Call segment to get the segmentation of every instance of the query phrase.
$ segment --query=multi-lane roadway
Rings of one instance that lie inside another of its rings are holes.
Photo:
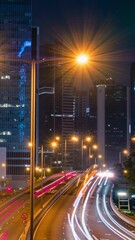
[[[126,223],[115,215],[110,206],[110,196],[112,184],[107,171],[107,175],[97,174],[97,170],[92,169],[79,176],[67,189],[63,194],[59,196],[58,200],[52,202],[53,203],[44,214],[37,226],[34,235],[34,240],[104,240],[131,240],[135,239],[134,227]],[[25,240],[27,235],[27,230],[25,226],[29,219],[29,192],[21,196],[10,203],[0,213],[1,233],[0,240],[9,240],[13,239],[16,240],[21,239]],[[36,214],[42,210],[42,207],[46,205],[59,190],[65,188],[65,183],[68,181],[62,181],[60,185],[52,183],[38,191],[35,195],[34,209]],[[50,192],[46,192],[50,185],[52,188]],[[27,215],[26,219],[22,216],[26,214]],[[56,185],[57,189],[53,186]]]

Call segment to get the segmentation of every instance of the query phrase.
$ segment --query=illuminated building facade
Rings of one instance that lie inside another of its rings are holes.
[[[13,181],[18,178],[23,180],[23,175],[26,175],[25,165],[29,165],[30,155],[28,147],[28,143],[30,139],[30,65],[20,61],[22,59],[31,59],[31,23],[32,19],[31,4],[31,0],[1,0],[0,3],[0,46],[1,56],[3,61],[0,65],[0,90],[1,94],[0,101],[0,147],[6,147],[6,164],[7,176]],[[8,60],[10,59],[14,59],[17,58],[19,61]]]
[[[88,127],[90,132],[94,137],[95,141],[97,138],[98,150],[98,154],[102,154],[102,159],[99,160],[99,163],[106,163],[112,165],[119,162],[119,153],[125,149],[129,150],[130,142],[130,125],[129,92],[129,88],[125,86],[120,86],[110,82],[106,82],[103,84],[97,84],[94,88],[90,90],[89,101],[90,114],[89,121],[89,125]]]
[[[61,137],[61,142],[59,145],[59,150],[57,147],[56,152],[59,152],[58,158],[60,161],[59,167],[65,164],[67,168],[74,167],[73,152],[73,144],[71,141],[71,136],[75,133],[74,122],[74,94],[73,77],[69,70],[68,72],[65,65],[64,66],[62,60],[54,61],[45,64],[47,65],[45,66],[40,65],[40,74],[39,78],[40,80],[39,84],[41,89],[48,88],[55,90],[53,94],[47,94],[47,92],[39,97],[39,139],[40,147],[43,143],[46,153],[50,148],[50,141],[57,135]],[[54,57],[55,59],[62,58],[62,44],[60,43],[48,44],[43,46],[41,51],[44,56],[50,57]],[[67,153],[66,158],[66,163],[65,162],[65,140],[67,140],[67,144],[66,149]],[[49,158],[51,157],[46,154],[46,165],[50,162]],[[52,161],[53,167],[58,165],[53,164],[53,159]],[[55,159],[57,154],[51,158]]]
[[[130,77],[130,83],[131,89],[130,87],[131,93],[131,136],[134,136],[135,134],[135,112],[134,108],[135,104],[135,61],[134,64],[133,62],[131,66]]]
[[[131,65],[130,74],[130,92],[131,108],[131,138],[135,136],[135,109],[134,111],[135,107],[135,63],[134,61]],[[135,149],[135,146],[134,141],[131,141],[131,152],[133,151],[134,153]]]

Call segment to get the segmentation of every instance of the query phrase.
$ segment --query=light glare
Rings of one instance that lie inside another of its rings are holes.
[[[79,54],[81,55],[77,56],[77,63],[82,64],[82,65],[87,63],[88,61],[88,56],[84,54]]]

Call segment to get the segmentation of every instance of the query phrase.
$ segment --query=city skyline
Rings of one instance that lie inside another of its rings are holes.
[[[0,41],[1,45],[0,70],[0,206],[1,210],[0,223],[0,239],[11,240],[40,240],[81,240],[106,239],[110,240],[135,239],[135,173],[135,60],[135,4],[133,0],[44,0],[0,0]]]

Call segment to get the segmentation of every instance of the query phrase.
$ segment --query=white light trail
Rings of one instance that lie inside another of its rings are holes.
[[[81,190],[80,191],[76,199],[75,200],[73,205],[74,209],[71,216],[71,220],[70,217],[69,213],[68,215],[68,220],[73,236],[75,240],[81,240],[75,230],[75,221],[76,223],[79,228],[81,232],[87,239],[92,240],[94,239],[92,238],[87,238],[87,234],[83,230],[79,224],[76,216],[76,212],[78,207],[83,195],[83,193],[87,186],[89,185],[93,178],[93,175],[85,184]]]
[[[133,237],[134,240],[135,238],[135,234],[130,231],[124,227],[120,224],[112,217],[107,208],[105,196],[104,194],[103,198],[103,202],[106,213],[108,217],[115,225],[121,229],[126,233],[132,237]]]
[[[124,234],[122,233],[110,224],[103,216],[100,210],[99,205],[99,194],[97,194],[96,201],[96,205],[97,211],[99,215],[100,218],[105,225],[112,231],[122,239],[125,240],[132,240],[132,239],[128,237]]]
[[[92,191],[98,180],[98,178],[97,178],[90,188],[89,191],[86,196],[83,207],[82,216],[82,224],[85,232],[88,240],[92,240],[93,239],[88,230],[85,223],[85,217],[86,207],[89,197],[89,196]]]

